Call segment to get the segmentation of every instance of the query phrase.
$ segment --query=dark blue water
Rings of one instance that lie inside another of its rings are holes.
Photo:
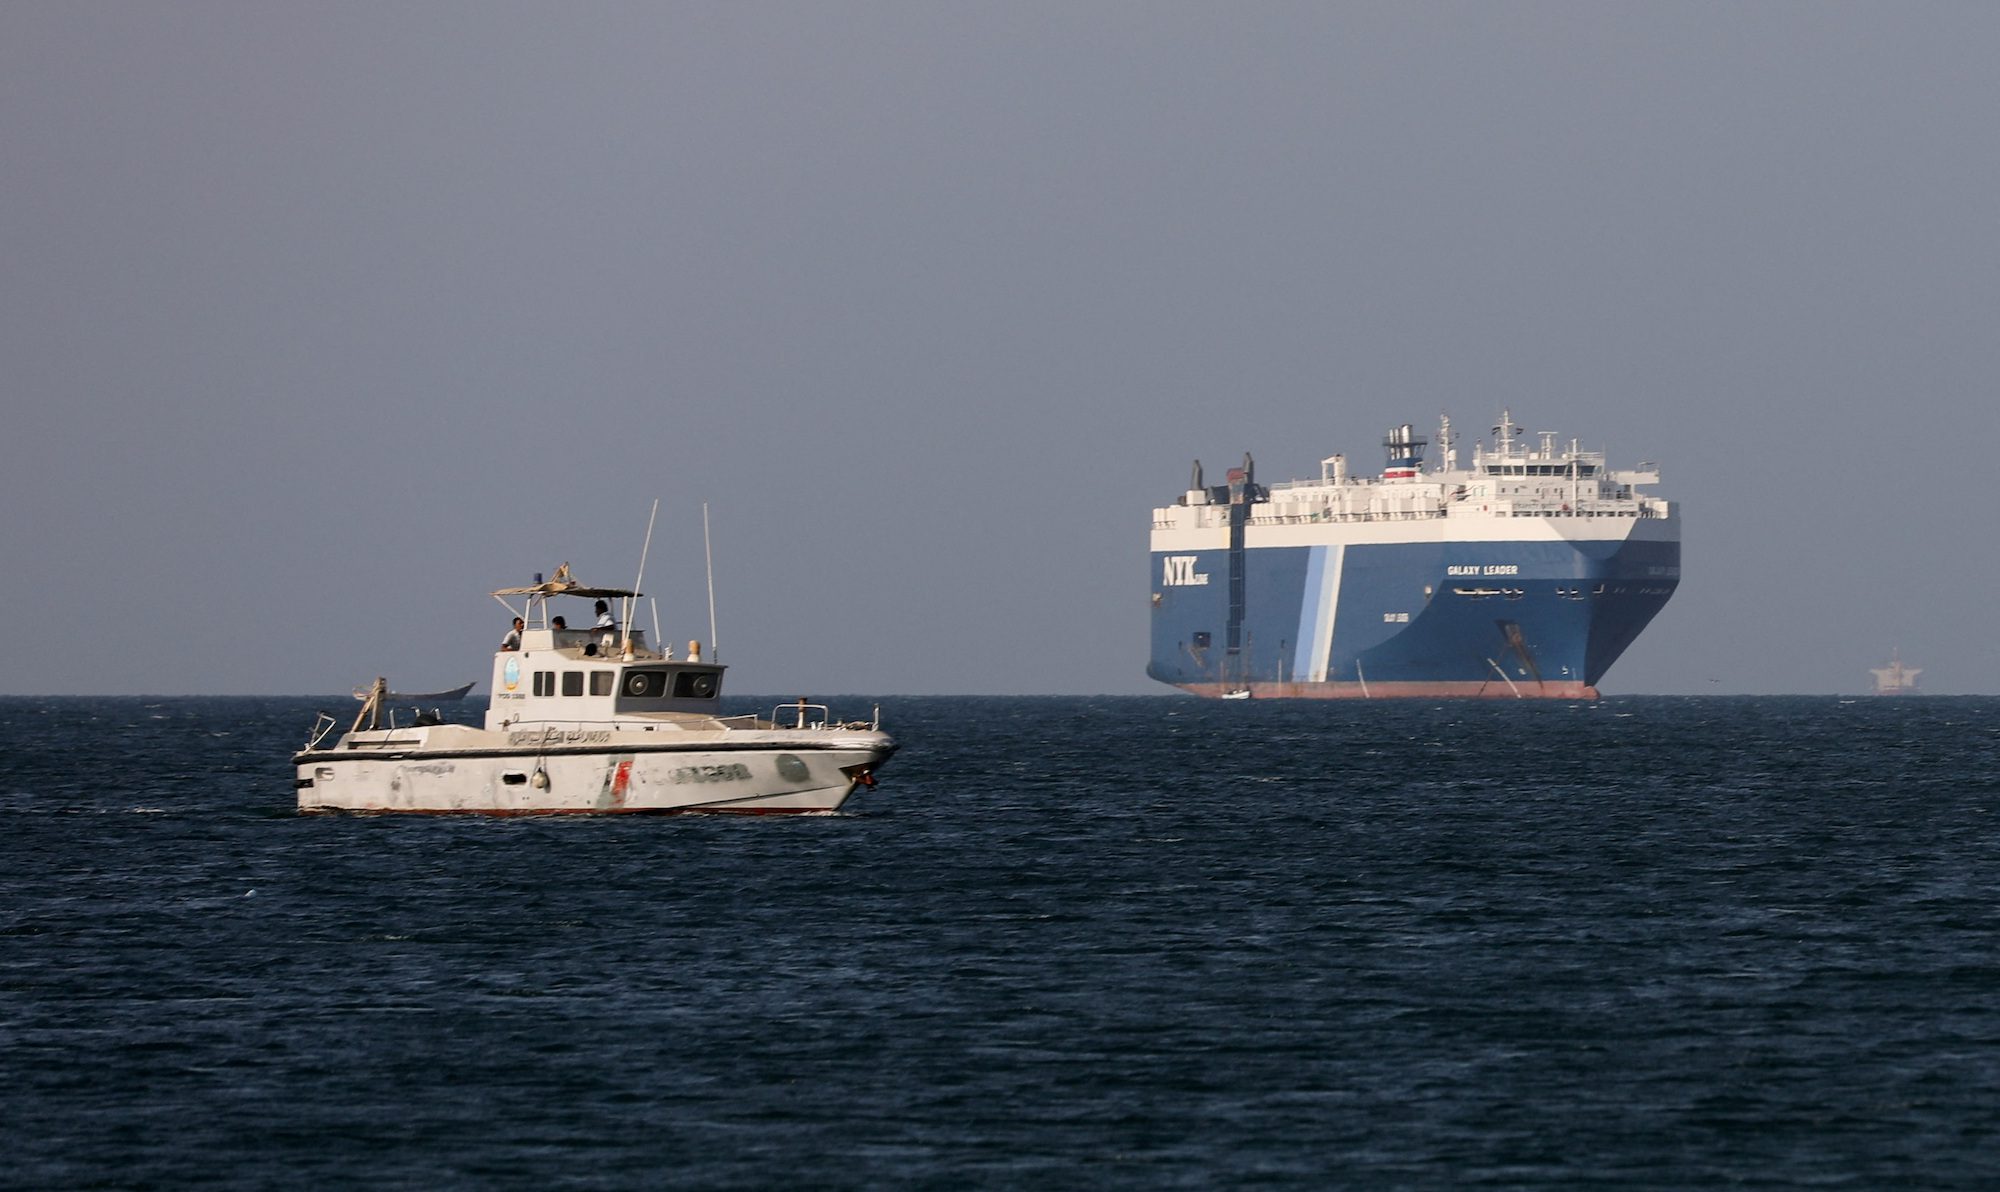
[[[2000,1164],[2000,699],[1610,699],[1595,705],[1206,703],[1183,698],[882,700],[905,750],[848,814],[815,818],[297,818],[286,760],[323,700],[12,699],[0,701],[0,1178],[17,1187],[1271,1186],[1276,1187],[1996,1187]]]

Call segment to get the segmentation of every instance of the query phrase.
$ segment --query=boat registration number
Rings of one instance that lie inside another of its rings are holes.
[[[751,779],[750,769],[743,763],[727,763],[676,768],[670,772],[670,780],[675,784],[725,782]]]

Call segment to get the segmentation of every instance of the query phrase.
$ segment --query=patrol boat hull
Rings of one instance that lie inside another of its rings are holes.
[[[883,732],[832,729],[795,731],[718,730],[614,731],[601,728],[495,733],[453,724],[349,734],[335,750],[309,750],[295,757],[300,812],[472,813],[493,815],[724,812],[752,814],[838,811],[897,749]],[[661,735],[694,739],[661,743]],[[530,748],[519,744],[523,737],[536,739]]]

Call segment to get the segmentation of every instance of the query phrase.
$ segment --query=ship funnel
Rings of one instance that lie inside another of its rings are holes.
[[[1250,454],[1245,452],[1242,468],[1229,468],[1227,475],[1227,498],[1230,504],[1239,505],[1260,502],[1266,499],[1267,495],[1254,481],[1254,462]]]
[[[1205,488],[1202,465],[1198,459],[1193,462],[1191,480],[1189,487],[1190,491]]]
[[[1420,465],[1428,439],[1416,434],[1411,424],[1403,424],[1390,431],[1382,442],[1388,457],[1384,479],[1406,479],[1414,477]]]

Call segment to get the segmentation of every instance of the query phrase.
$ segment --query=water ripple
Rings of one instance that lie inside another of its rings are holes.
[[[1226,705],[1181,699],[880,700],[906,749],[847,814],[783,819],[294,817],[285,759],[324,700],[0,700],[0,1135],[18,1186],[542,1186],[1003,1185],[1166,1187],[1989,1186],[2000,1132],[2000,737],[1998,700],[1616,699],[1594,704]]]

